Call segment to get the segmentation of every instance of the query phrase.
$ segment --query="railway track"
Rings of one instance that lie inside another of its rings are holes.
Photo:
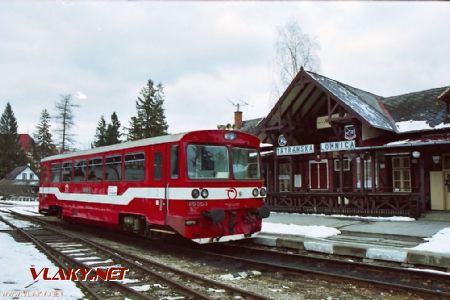
[[[371,286],[376,286],[405,291],[412,291],[427,298],[431,296],[437,299],[450,298],[450,275],[408,269],[400,267],[375,265],[366,263],[345,261],[333,258],[314,257],[309,255],[292,254],[266,249],[260,247],[235,244],[189,245],[187,246],[172,244],[168,247],[164,244],[158,245],[147,243],[140,238],[127,236],[123,239],[137,246],[157,248],[164,252],[181,253],[203,258],[212,256],[215,260],[222,259],[232,264],[238,263],[257,266],[262,269],[293,273],[310,274],[335,280],[342,280],[358,282]],[[22,217],[36,219],[32,217],[19,215]],[[113,238],[107,234],[107,238]]]
[[[60,267],[66,269],[70,268],[103,269],[113,267],[121,267],[129,270],[125,279],[121,281],[111,281],[95,280],[77,281],[94,299],[122,299],[126,298],[135,299],[247,299],[271,299],[264,296],[219,282],[182,270],[177,269],[151,260],[138,257],[65,232],[34,217],[11,212],[9,213],[42,226],[37,227],[19,228],[11,222],[0,217],[1,221],[22,234],[44,252]]]

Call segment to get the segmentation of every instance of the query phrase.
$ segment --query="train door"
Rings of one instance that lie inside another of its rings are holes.
[[[164,172],[167,159],[165,149],[166,145],[163,144],[159,145],[154,145],[150,153],[151,158],[150,161],[152,189],[155,190],[153,194],[155,198],[154,206],[156,206],[154,210],[152,210],[153,218],[158,224],[164,224],[167,212],[168,206],[166,194],[167,184],[167,176],[166,172]]]

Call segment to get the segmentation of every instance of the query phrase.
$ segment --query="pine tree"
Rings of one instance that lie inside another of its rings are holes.
[[[116,144],[121,142],[120,138],[122,134],[121,135],[120,130],[121,124],[116,113],[114,111],[111,116],[111,123],[107,125],[106,134],[107,145],[111,145]]]
[[[8,102],[2,115],[0,119],[0,178],[3,178],[6,174],[10,172],[16,167],[23,165],[27,163],[27,159],[25,154],[22,150],[18,141],[18,128],[17,121],[12,110],[10,103]]]
[[[152,80],[148,80],[147,84],[141,91],[137,101],[136,100],[137,117],[132,117],[130,121],[130,126],[128,136],[128,140],[133,140],[157,136],[167,134],[168,125],[167,125],[163,106],[165,98],[164,100],[163,86],[159,84],[155,86]]]
[[[50,122],[51,118],[49,113],[48,113],[47,109],[43,109],[41,113],[39,124],[36,127],[36,132],[34,136],[36,144],[36,158],[39,162],[43,158],[55,154],[55,148],[54,144],[52,140],[52,135],[50,131]]]
[[[97,147],[104,146],[108,145],[107,140],[107,127],[106,122],[103,116],[104,115],[102,115],[98,123],[96,130],[95,141],[94,139],[93,147]]]
[[[72,97],[71,93],[66,95],[61,95],[60,101],[56,103],[57,114],[56,114],[55,118],[58,123],[59,128],[55,131],[59,134],[60,140],[59,144],[60,146],[60,153],[63,153],[68,150],[70,144],[73,143],[73,134],[70,133],[70,129],[74,124],[74,119],[73,108],[80,106],[73,103]]]

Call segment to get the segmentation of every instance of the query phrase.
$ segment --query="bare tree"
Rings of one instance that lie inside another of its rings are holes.
[[[74,124],[74,119],[73,108],[80,106],[73,103],[73,98],[71,94],[67,94],[65,95],[61,95],[60,101],[56,103],[56,108],[57,112],[54,118],[55,118],[58,127],[56,130],[56,132],[59,136],[60,153],[64,153],[68,149],[68,145],[73,144],[73,134],[70,133],[70,130]]]
[[[276,68],[278,69],[281,83],[286,87],[292,80],[300,70],[301,67],[310,71],[318,71],[320,63],[317,53],[319,46],[315,38],[303,32],[300,26],[296,20],[290,20],[283,26],[278,29],[278,37],[276,43]]]

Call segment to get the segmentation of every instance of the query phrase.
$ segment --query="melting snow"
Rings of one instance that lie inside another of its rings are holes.
[[[449,254],[450,252],[450,228],[444,228],[435,234],[430,238],[425,238],[426,242],[419,245],[411,249],[417,250],[434,252],[441,253],[445,253]]]
[[[298,235],[306,237],[320,238],[324,238],[337,235],[341,233],[339,230],[331,227],[313,225],[311,226],[296,225],[292,224],[287,224],[273,223],[263,222],[261,231],[267,233],[274,233],[294,235]]]

